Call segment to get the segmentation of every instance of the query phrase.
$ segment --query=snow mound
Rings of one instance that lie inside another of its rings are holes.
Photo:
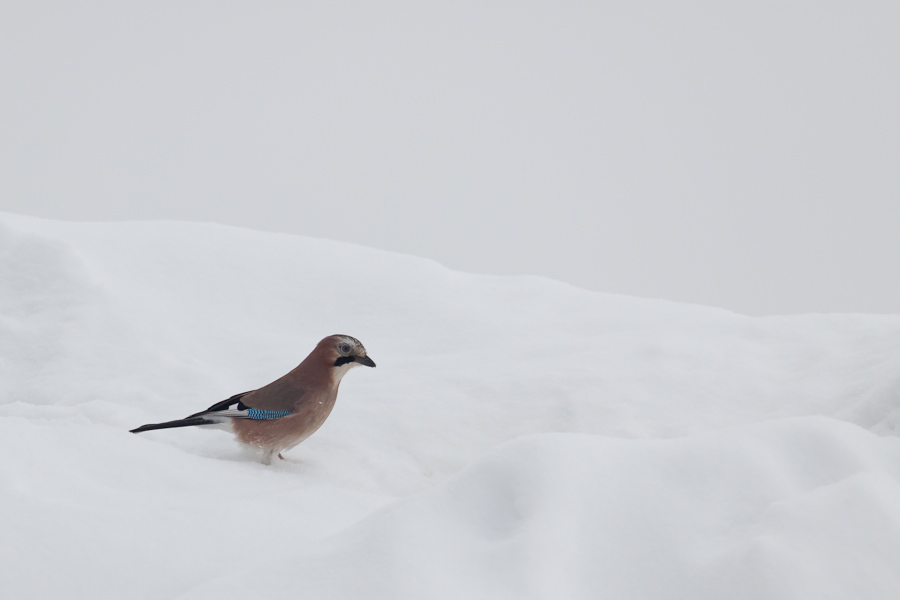
[[[171,598],[178,597],[473,598],[895,598],[900,585],[898,486],[900,479],[900,316],[816,315],[754,319],[716,309],[589,292],[541,278],[457,274],[430,261],[333,242],[209,225],[174,223],[68,224],[0,214],[0,498],[1,502],[0,576],[12,597]],[[180,430],[131,435],[127,430],[143,423],[176,418],[272,380],[296,365],[320,338],[337,332],[358,336],[380,366],[348,375],[326,426],[272,467],[264,467],[222,432]]]
[[[511,598],[590,598],[607,597],[675,599],[768,598],[891,598],[900,588],[900,483],[900,443],[830,419],[805,417],[670,440],[631,441],[581,434],[543,434],[521,438],[500,447],[449,481],[382,510],[314,551],[278,561],[270,567],[288,580],[260,580],[257,574],[241,573],[210,583],[183,598],[253,597],[288,598],[300,590],[314,598]]]

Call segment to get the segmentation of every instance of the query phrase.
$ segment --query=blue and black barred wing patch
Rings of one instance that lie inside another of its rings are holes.
[[[247,415],[247,418],[254,420],[268,420],[279,419],[293,414],[289,411],[284,410],[280,411],[263,410],[261,409],[250,408],[246,411]]]
[[[266,420],[277,420],[289,416],[294,413],[287,411],[274,411],[244,407],[240,409],[226,409],[202,413],[198,416],[205,418],[214,420],[214,422],[223,422],[224,419],[245,419],[265,421]]]

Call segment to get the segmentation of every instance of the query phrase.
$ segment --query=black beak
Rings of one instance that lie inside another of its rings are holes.
[[[376,363],[372,359],[367,356],[363,357],[356,357],[355,360],[358,363],[370,367],[376,367]]]

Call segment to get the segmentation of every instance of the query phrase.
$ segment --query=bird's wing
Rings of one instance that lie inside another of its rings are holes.
[[[281,418],[290,415],[290,411],[283,410],[279,411],[262,410],[246,404],[244,400],[254,392],[250,391],[235,395],[227,399],[214,404],[204,411],[191,415],[186,419],[199,418],[216,420],[224,418],[262,420],[269,420]],[[251,404],[253,400],[247,399]]]
[[[303,402],[307,395],[307,389],[298,384],[296,380],[289,374],[243,397],[241,403],[248,407],[268,411],[282,411],[295,412]]]
[[[214,404],[204,411],[190,415],[188,419],[195,417],[222,417],[242,419],[265,420],[278,419],[292,414],[305,395],[305,390],[299,386],[290,379],[282,378],[262,388],[235,395],[227,399]]]

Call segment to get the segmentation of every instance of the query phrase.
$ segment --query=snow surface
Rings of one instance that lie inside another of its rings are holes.
[[[718,309],[594,293],[535,277],[492,277],[454,273],[430,261],[339,243],[218,226],[174,223],[71,224],[0,214],[0,578],[3,598],[331,598],[435,599],[480,598],[759,599],[900,598],[900,316],[822,315],[752,319]],[[304,358],[321,336],[348,333],[363,341],[379,368],[353,371],[344,380],[337,406],[322,429],[269,468],[220,431],[172,430],[132,436],[129,427],[183,416],[282,375]]]

